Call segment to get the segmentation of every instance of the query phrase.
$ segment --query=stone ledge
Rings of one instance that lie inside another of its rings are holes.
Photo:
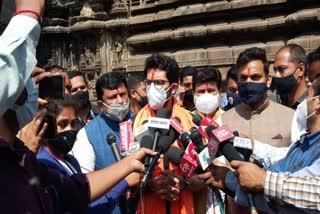
[[[320,46],[320,35],[302,35],[296,38],[290,39],[283,41],[276,41],[264,43],[257,43],[235,46],[230,47],[226,46],[216,47],[209,47],[205,49],[180,50],[176,52],[170,53],[164,53],[176,59],[180,67],[183,67],[188,65],[195,66],[225,66],[229,66],[235,63],[238,56],[241,52],[248,48],[253,47],[258,47],[266,49],[267,55],[269,61],[273,61],[275,53],[285,44],[295,43],[300,45],[308,52],[315,50],[316,48]],[[127,66],[127,72],[141,72],[144,68],[144,64],[145,60],[149,55],[146,54],[144,55],[129,56],[129,66]]]
[[[241,21],[229,23],[219,23],[203,26],[205,25],[191,26],[179,28],[172,30],[168,30],[160,32],[137,34],[128,38],[127,43],[134,46],[135,45],[147,43],[154,41],[176,40],[181,38],[200,37],[204,37],[217,34],[235,33],[239,33],[242,31],[248,32],[246,31],[254,32],[271,30],[273,28],[283,26],[290,24],[294,24],[301,23],[308,21],[319,21],[320,9],[312,9],[308,10],[304,10],[288,15],[287,17],[281,16],[263,20],[264,19],[258,19]]]

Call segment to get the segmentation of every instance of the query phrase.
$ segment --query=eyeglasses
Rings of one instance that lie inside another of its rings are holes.
[[[156,89],[161,89],[166,82],[170,82],[166,80],[149,80],[147,79],[143,81],[144,84],[146,88],[149,88],[151,85],[151,83],[154,83]]]

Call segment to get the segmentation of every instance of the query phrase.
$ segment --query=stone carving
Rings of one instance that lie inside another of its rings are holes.
[[[93,53],[91,52],[89,48],[86,48],[85,51],[85,62],[87,66],[93,66],[95,61],[95,57]]]
[[[94,12],[88,3],[89,2],[85,2],[81,11],[80,12],[80,16],[85,17],[90,17],[94,15]]]
[[[118,41],[116,41],[114,45],[115,45],[115,52],[116,56],[115,54],[117,64],[120,64],[121,62],[121,60],[123,52],[123,45]]]

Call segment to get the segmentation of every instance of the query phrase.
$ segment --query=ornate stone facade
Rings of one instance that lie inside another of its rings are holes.
[[[288,43],[297,43],[303,46],[308,52],[317,48],[320,44],[320,30],[319,26],[320,8],[318,0],[203,0],[115,0],[111,1],[97,0],[52,0],[46,12],[45,21],[38,52],[40,65],[59,64],[70,70],[77,69],[83,72],[94,87],[93,80],[104,72],[115,70],[130,72],[142,72],[145,58],[154,52],[163,52],[175,58],[181,67],[186,65],[201,66],[218,66],[224,74],[226,69],[234,63],[239,53],[249,47],[256,46],[266,48],[269,58],[272,62],[275,53],[280,47]]]

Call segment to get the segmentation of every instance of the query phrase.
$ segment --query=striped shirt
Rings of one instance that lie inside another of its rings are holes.
[[[267,171],[265,183],[264,193],[266,197],[272,198],[278,201],[282,201],[286,203],[294,206],[298,208],[304,208],[312,210],[316,210],[320,211],[320,176],[314,177],[296,177],[292,175],[285,173],[279,173]]]

